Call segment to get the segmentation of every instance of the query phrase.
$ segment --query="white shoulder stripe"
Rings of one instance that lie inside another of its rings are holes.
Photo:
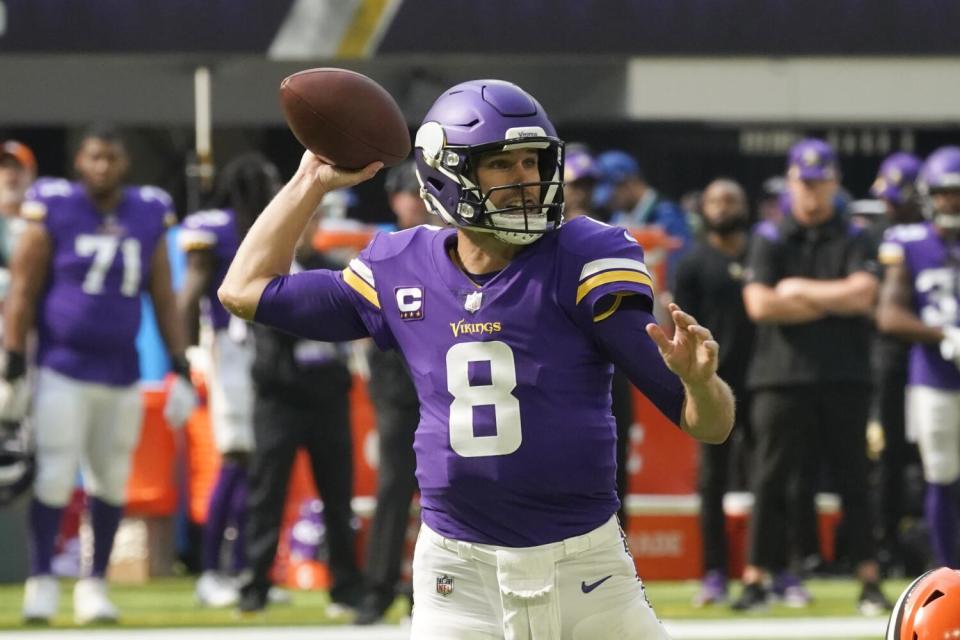
[[[580,277],[580,282],[600,272],[617,269],[631,270],[640,272],[648,276],[650,275],[644,263],[637,260],[621,258],[610,258],[595,260],[587,263],[583,266]]]
[[[364,263],[357,258],[355,258],[350,261],[349,268],[365,281],[372,287],[375,287],[374,277],[371,269]]]

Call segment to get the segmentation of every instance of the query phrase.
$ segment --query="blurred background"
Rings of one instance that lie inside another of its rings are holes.
[[[199,65],[210,68],[214,160],[227,159],[246,149],[261,149],[289,175],[299,158],[299,147],[284,125],[276,93],[282,77],[311,66],[343,66],[374,77],[396,98],[413,128],[442,89],[464,80],[490,76],[516,82],[538,97],[567,141],[580,140],[597,149],[616,147],[635,153],[652,184],[675,198],[720,174],[735,175],[753,195],[766,177],[782,171],[784,154],[795,139],[812,134],[824,137],[838,149],[846,188],[860,196],[872,182],[879,160],[895,149],[925,154],[937,146],[959,140],[960,69],[955,26],[960,18],[960,5],[936,0],[839,0],[832,2],[729,0],[624,0],[490,0],[480,3],[434,0],[144,0],[133,3],[122,0],[5,0],[0,5],[0,137],[21,139],[36,151],[41,175],[61,175],[70,164],[72,136],[93,120],[106,120],[125,128],[135,160],[131,182],[149,182],[169,190],[181,209],[186,206],[186,163],[194,147],[194,71]],[[370,221],[390,219],[381,184],[363,186],[355,216]]]

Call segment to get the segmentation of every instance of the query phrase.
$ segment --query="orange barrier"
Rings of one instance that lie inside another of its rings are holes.
[[[208,503],[219,473],[221,458],[215,443],[207,405],[203,404],[199,407],[187,422],[184,428],[186,437],[185,456],[187,487],[188,513],[190,520],[196,523],[204,523],[206,519]]]
[[[369,242],[377,232],[376,228],[363,226],[358,228],[340,229],[318,229],[312,239],[312,247],[320,252],[343,249],[351,249],[358,252],[365,248]]]
[[[177,505],[177,494],[175,478],[176,468],[176,445],[174,435],[163,418],[163,410],[166,394],[163,389],[145,389],[143,393],[144,415],[139,443],[134,453],[130,476],[127,486],[127,500],[126,511],[128,515],[143,516],[168,516],[175,512]]]

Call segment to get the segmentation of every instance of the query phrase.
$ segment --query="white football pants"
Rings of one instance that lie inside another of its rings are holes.
[[[141,392],[137,384],[126,387],[116,387],[80,381],[42,367],[37,373],[32,418],[36,442],[37,472],[34,482],[35,495],[42,503],[55,507],[66,506],[75,484],[77,471],[81,469],[85,492],[113,505],[120,506],[126,503],[126,486],[131,464],[131,456],[138,442],[142,425],[143,405]]]
[[[950,484],[960,478],[960,392],[912,385],[907,387],[906,395],[907,427],[908,439],[917,442],[920,451],[924,477],[927,482],[939,484]]]
[[[415,550],[413,566],[414,605],[411,638],[415,640],[670,640],[652,610],[615,517],[592,532],[556,543],[528,548],[511,548],[461,542],[445,538],[422,524]]]
[[[249,452],[255,447],[252,421],[254,398],[254,388],[251,376],[251,371],[254,355],[252,338],[245,335],[246,325],[241,319],[233,318],[229,329],[217,331],[214,338],[212,358],[213,367],[208,384],[212,427],[216,445],[220,453]]]

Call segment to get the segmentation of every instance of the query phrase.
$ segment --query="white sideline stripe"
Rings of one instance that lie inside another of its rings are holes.
[[[281,640],[350,640],[354,639],[375,640],[406,640],[409,636],[409,626],[376,625],[362,628],[345,626],[301,627],[244,627],[161,629],[119,629],[27,631],[3,632],[3,640],[55,640],[63,638],[128,638],[132,640],[211,640],[229,637],[233,640],[259,640],[263,638],[277,638]],[[709,620],[664,622],[673,640],[766,640],[797,639],[840,640],[849,638],[882,637],[886,624],[885,618],[789,618],[776,619],[763,618],[743,620]]]

